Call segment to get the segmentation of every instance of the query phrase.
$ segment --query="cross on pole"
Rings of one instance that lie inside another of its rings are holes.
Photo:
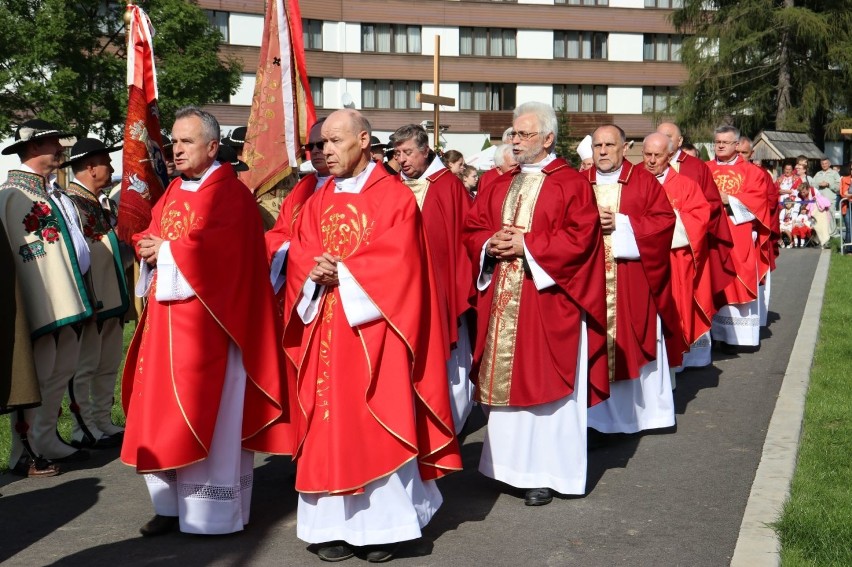
[[[434,112],[433,124],[434,128],[433,144],[436,151],[440,151],[440,145],[439,141],[440,135],[440,105],[444,105],[451,106],[455,105],[455,98],[440,96],[440,35],[435,35],[434,63],[433,70],[434,95],[418,93],[417,98],[417,102],[424,103],[433,104]]]

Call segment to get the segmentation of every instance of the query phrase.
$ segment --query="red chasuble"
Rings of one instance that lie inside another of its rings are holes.
[[[743,161],[741,157],[737,156],[735,163],[728,165],[718,164],[714,159],[707,162],[720,193],[735,197],[754,215],[755,220],[737,225],[728,220],[735,243],[733,255],[737,276],[725,290],[727,304],[744,304],[756,299],[758,295],[757,285],[769,269],[769,228],[767,190],[761,170]],[[758,232],[756,241],[752,236],[753,231]],[[757,276],[753,275],[757,265]]]
[[[721,307],[727,304],[725,290],[736,276],[736,268],[732,256],[734,244],[733,238],[721,197],[710,170],[703,161],[681,151],[673,167],[682,175],[696,182],[711,207],[707,236],[708,256],[708,264],[713,296],[713,310],[711,316]]]
[[[166,239],[179,269],[197,295],[182,301],[159,302],[155,298],[156,278],[127,354],[123,380],[122,400],[127,422],[121,456],[123,462],[136,467],[139,473],[182,467],[207,458],[211,443],[223,388],[229,343],[233,342],[240,350],[247,375],[242,429],[243,449],[288,454],[293,447],[283,379],[283,364],[273,295],[269,281],[261,219],[252,195],[236,177],[230,164],[223,164],[206,179],[197,192],[182,191],[180,178],[175,179],[154,207],[149,229],[133,236],[134,245],[147,233]]]
[[[374,168],[360,194],[336,193],[333,178],[306,202],[288,256],[285,308],[289,314],[283,344],[289,360],[297,367],[298,414],[293,418],[297,436],[294,457],[297,463],[296,489],[301,492],[340,494],[361,493],[366,484],[391,474],[411,459],[417,459],[422,479],[431,480],[462,467],[452,421],[446,371],[448,348],[444,341],[431,264],[420,213],[411,191],[379,167]],[[339,287],[325,288],[320,296],[318,315],[306,326],[294,309],[317,256],[327,252],[340,257],[358,284],[382,314],[382,318],[353,328],[349,325],[342,307]]]
[[[480,175],[478,183],[477,198],[478,199],[484,195],[496,181],[502,177],[500,170],[495,167],[484,172]]]
[[[710,219],[711,207],[694,181],[670,169],[663,185],[670,204],[679,215],[688,237],[689,245],[671,250],[672,276],[672,293],[679,312],[686,343],[690,345],[711,328],[713,307],[709,268],[707,269],[707,229]]]
[[[474,375],[477,382],[477,400],[484,404],[503,406],[530,406],[552,402],[573,394],[582,316],[585,311],[589,341],[589,404],[593,405],[609,397],[608,370],[606,356],[606,308],[604,290],[604,254],[599,215],[593,192],[588,182],[563,159],[558,158],[543,168],[543,174],[530,216],[531,221],[524,226],[524,241],[534,259],[557,284],[539,291],[522,261],[497,262],[490,285],[477,295],[477,334],[474,352]],[[520,208],[522,197],[517,186],[536,174],[524,174],[517,168],[498,177],[488,192],[477,197],[465,224],[465,245],[478,271],[483,244],[504,226],[504,210]],[[508,278],[517,278],[514,288],[500,283]]]
[[[300,180],[289,194],[282,201],[279,214],[274,227],[265,233],[265,237],[267,248],[267,258],[271,262],[273,255],[280,249],[283,244],[291,239],[297,219],[305,202],[315,192],[318,179],[316,175],[308,175]]]
[[[663,189],[653,175],[625,160],[618,182],[621,186],[620,204],[617,212],[628,215],[640,255],[638,260],[616,259],[615,326],[614,380],[634,379],[639,377],[641,367],[656,359],[656,316],[661,318],[669,363],[672,367],[681,365],[683,353],[689,348],[684,340],[679,316],[672,294],[670,252],[676,217]],[[595,186],[597,175],[596,167],[582,172]]]
[[[763,168],[753,164],[757,168],[762,172],[767,192],[769,222],[770,236],[767,240],[767,252],[769,264],[769,270],[774,270],[776,266],[776,259],[780,252],[780,242],[781,238],[780,227],[780,195],[778,186],[774,183],[769,172]]]
[[[436,280],[436,287],[446,341],[451,346],[457,342],[459,318],[470,309],[474,288],[473,282],[474,276],[472,265],[462,242],[463,224],[471,205],[471,200],[461,181],[447,169],[443,168],[424,179],[402,181],[415,193],[415,199],[420,207]]]

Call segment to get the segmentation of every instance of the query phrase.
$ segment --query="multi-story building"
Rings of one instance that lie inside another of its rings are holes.
[[[545,101],[566,112],[572,135],[582,137],[600,123],[613,122],[622,126],[630,137],[640,138],[653,130],[687,73],[680,61],[681,36],[676,34],[669,19],[673,8],[681,7],[679,0],[301,0],[308,73],[315,103],[320,117],[345,106],[361,109],[377,131],[388,132],[405,123],[420,123],[433,118],[432,105],[417,102],[417,93],[434,94],[433,63],[436,36],[440,36],[441,66],[440,95],[455,98],[455,106],[441,106],[441,124],[449,127],[448,133],[483,133],[496,140],[511,123],[511,112],[517,104],[531,100]],[[225,38],[224,52],[239,57],[244,61],[243,82],[228,104],[210,105],[225,127],[247,123],[262,36],[264,0],[199,0]]]

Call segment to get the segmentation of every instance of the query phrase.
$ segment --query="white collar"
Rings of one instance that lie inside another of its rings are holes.
[[[715,160],[718,165],[732,165],[736,162],[738,155],[739,154],[735,154],[730,160],[726,161],[722,161],[717,158]]]
[[[434,173],[446,168],[440,158],[436,156],[426,169],[417,179],[424,179],[430,176]],[[411,179],[400,169],[400,175],[403,180],[407,180]]]
[[[371,159],[365,169],[355,177],[345,178],[334,177],[335,187],[335,193],[349,193],[356,194],[361,192],[370,174],[373,170],[376,164]]]
[[[208,169],[204,173],[199,180],[189,180],[181,179],[180,189],[192,192],[197,192],[200,187],[213,172],[221,166],[220,162],[214,161]]]
[[[550,153],[538,162],[531,164],[521,164],[521,173],[539,173],[549,164],[556,159],[556,155],[554,153]]]
[[[664,184],[664,183],[668,176],[668,171],[669,173],[670,169],[668,166],[661,174],[655,176],[661,185]]]
[[[329,179],[330,175],[325,176],[321,176],[317,173],[315,171],[314,175],[316,178],[316,182],[315,191],[320,189],[321,187],[325,185],[326,181]]]
[[[596,185],[606,185],[613,184],[617,183],[621,173],[623,167],[623,163],[618,169],[611,172],[606,173],[600,172],[598,169],[596,172]]]

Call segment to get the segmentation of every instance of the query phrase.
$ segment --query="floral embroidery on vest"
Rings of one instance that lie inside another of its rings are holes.
[[[59,224],[56,217],[47,203],[40,201],[35,201],[30,212],[24,218],[22,223],[27,234],[36,234],[45,240],[49,243],[54,243],[59,241],[60,237]]]

